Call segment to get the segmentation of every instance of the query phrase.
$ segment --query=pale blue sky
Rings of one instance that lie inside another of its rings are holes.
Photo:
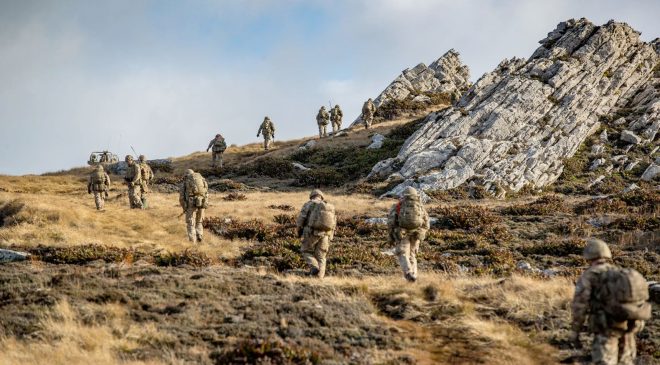
[[[277,125],[276,139],[290,139],[314,134],[316,110],[330,100],[343,106],[347,122],[357,115],[364,99],[376,96],[402,70],[423,61],[428,64],[451,48],[458,50],[471,71],[473,81],[507,57],[529,57],[543,37],[561,21],[583,15],[599,25],[612,18],[630,23],[647,41],[660,36],[660,1],[568,0],[354,0],[332,1],[311,0],[175,1],[112,1],[0,0],[0,174],[40,173],[84,165],[90,151],[108,148],[122,156],[130,152],[130,145],[151,158],[177,156],[204,149],[215,132],[223,133],[231,143],[257,142],[256,130],[264,115],[269,115]]]

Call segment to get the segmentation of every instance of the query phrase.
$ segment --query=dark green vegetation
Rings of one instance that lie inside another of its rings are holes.
[[[426,93],[421,93],[410,95],[405,100],[389,100],[379,107],[377,109],[374,116],[376,119],[393,120],[400,118],[407,115],[418,115],[425,112],[429,108],[435,106],[440,106],[445,107],[452,104],[455,100],[456,96],[448,93],[440,93],[424,92]],[[427,96],[429,100],[424,102],[420,101],[413,101],[414,97],[419,95]]]

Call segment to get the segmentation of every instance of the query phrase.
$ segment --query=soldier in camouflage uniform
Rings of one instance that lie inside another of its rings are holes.
[[[326,204],[323,193],[317,189],[311,192],[309,201],[304,204],[296,221],[298,236],[302,238],[302,245],[301,250],[305,261],[310,268],[310,274],[322,279],[324,277],[326,269],[326,258],[329,248],[329,244],[334,236],[334,229],[329,231],[318,231],[311,227],[310,220],[315,204]],[[333,208],[333,217],[334,215],[334,206]]]
[[[374,114],[376,110],[375,104],[373,102],[371,98],[369,98],[364,104],[362,110],[362,120],[364,123],[366,129],[369,129],[371,127],[373,120]]]
[[[215,138],[211,140],[206,150],[208,152],[210,148],[212,152],[212,167],[216,168],[216,161],[220,160],[219,161],[219,166],[222,170],[223,164],[223,154],[227,147],[226,142],[224,138],[221,134],[216,134]]]
[[[149,165],[146,161],[145,155],[140,155],[138,160],[140,169],[141,178],[140,182],[141,192],[140,199],[142,203],[142,208],[146,209],[148,205],[147,202],[147,194],[150,192],[149,185],[152,181],[154,177],[153,171]]]
[[[420,244],[425,238],[430,226],[430,222],[428,214],[422,205],[419,194],[415,188],[407,187],[403,192],[399,202],[393,205],[388,216],[388,230],[390,241],[396,244],[395,252],[402,270],[405,278],[410,282],[416,281],[417,277],[417,261],[416,257]],[[406,209],[409,205],[414,207],[414,215],[412,219],[418,221],[415,226],[402,227],[402,215],[405,213],[408,217],[408,213],[401,210]]]
[[[332,124],[333,134],[333,135],[337,133],[341,128],[342,123],[343,113],[338,104],[337,104],[331,109],[330,114],[330,119]]]
[[[600,284],[599,276],[608,271],[618,268],[610,262],[612,258],[611,252],[606,243],[598,239],[590,238],[587,242],[584,252],[585,259],[589,261],[590,267],[582,274],[577,283],[571,307],[573,316],[570,340],[576,348],[581,348],[579,335],[588,318],[588,330],[594,335],[591,352],[593,364],[604,365],[633,365],[636,357],[636,343],[635,336],[644,327],[644,321],[634,320],[615,322],[601,310],[594,311],[594,294]]]
[[[179,190],[180,190],[179,202],[184,211],[187,228],[187,233],[189,241],[194,242],[202,242],[203,238],[203,226],[204,212],[208,205],[208,185],[206,181],[200,174],[188,169],[185,174],[184,179]]]
[[[108,195],[108,191],[111,183],[110,179],[108,175],[104,170],[103,165],[97,165],[93,172],[90,175],[88,186],[88,193],[93,194],[97,210],[103,210],[104,206],[105,199]]]
[[[322,106],[319,111],[316,117],[317,122],[319,130],[319,138],[327,137],[327,127],[329,123],[330,114],[327,112],[324,106]]]
[[[257,135],[258,138],[260,134],[263,134],[264,142],[264,150],[268,150],[272,141],[274,138],[275,128],[273,123],[270,118],[266,116],[259,129]]]
[[[130,205],[130,209],[142,209],[141,192],[141,170],[139,165],[134,160],[132,156],[128,155],[125,158],[125,162],[127,163],[127,167],[126,174],[124,178],[128,188],[128,193]]]

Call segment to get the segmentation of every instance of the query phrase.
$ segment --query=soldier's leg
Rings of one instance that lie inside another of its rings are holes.
[[[308,265],[312,274],[317,274],[319,271],[319,267],[318,262],[315,257],[315,250],[316,242],[318,241],[319,237],[311,235],[310,236],[304,237],[302,242],[302,246],[301,248],[304,260]]]
[[[143,210],[147,208],[147,189],[146,184],[142,184],[144,185],[141,185],[141,193],[140,198]]]
[[[325,275],[326,267],[326,259],[329,248],[329,236],[324,236],[316,243],[315,253],[315,257],[318,263],[318,277],[322,279]]]
[[[219,166],[222,170],[223,166],[223,153],[220,153],[219,156]]]
[[[420,243],[420,241],[416,236],[415,238],[411,240],[410,253],[409,259],[410,265],[410,272],[413,278],[417,278],[418,271],[417,270],[417,260],[416,256],[418,252]]]
[[[134,185],[136,186],[131,186],[128,191],[130,203],[131,203],[131,208],[134,209],[141,209],[142,207],[141,197],[140,196],[141,190],[139,185]]]
[[[216,166],[216,162],[218,155],[215,151],[212,151],[212,167],[215,167]]]
[[[93,194],[95,202],[96,208],[97,210],[101,210],[103,207],[102,194],[104,193],[95,191],[94,190]]]
[[[409,237],[405,236],[399,241],[395,250],[399,263],[404,275],[409,274],[410,270],[410,263],[409,259],[410,253],[410,244]]]
[[[636,352],[636,332],[627,332],[619,339],[619,356],[618,365],[633,365],[635,361],[637,353]]]
[[[322,127],[323,126],[319,124],[318,126],[319,132],[319,138],[322,138],[323,136]]]
[[[592,344],[592,363],[596,365],[617,365],[618,361],[619,337],[611,333],[595,333]]]
[[[195,220],[195,224],[196,238],[198,242],[201,242],[203,238],[203,229],[204,209],[202,208],[198,208],[200,209],[196,209]]]
[[[188,207],[190,208],[186,209],[185,216],[187,231],[188,238],[190,242],[194,242],[196,238],[195,225],[195,215],[196,209],[193,207]]]

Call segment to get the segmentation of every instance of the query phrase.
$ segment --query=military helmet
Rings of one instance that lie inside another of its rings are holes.
[[[595,238],[589,238],[586,245],[584,250],[583,255],[585,259],[590,261],[603,258],[610,259],[612,258],[611,252],[607,244],[602,240]]]
[[[221,134],[216,134],[215,138],[216,137],[217,138],[221,137]]]
[[[402,195],[404,197],[418,197],[419,195],[417,189],[416,189],[412,187],[408,187],[403,190]]]
[[[140,162],[144,162],[146,159],[145,155],[140,155],[138,159],[139,159]]]
[[[104,169],[102,165],[100,164],[96,166],[96,170],[98,170],[103,171]]]
[[[185,175],[190,175],[194,174],[194,171],[191,169],[187,169],[185,173]]]
[[[320,189],[314,189],[310,194],[309,198],[312,199],[317,196],[324,200],[324,196]]]
[[[127,162],[133,161],[133,156],[130,155],[126,155],[125,160]]]
[[[325,106],[321,106],[321,109],[325,109]]]
[[[265,116],[264,120],[270,120],[269,116]]]

